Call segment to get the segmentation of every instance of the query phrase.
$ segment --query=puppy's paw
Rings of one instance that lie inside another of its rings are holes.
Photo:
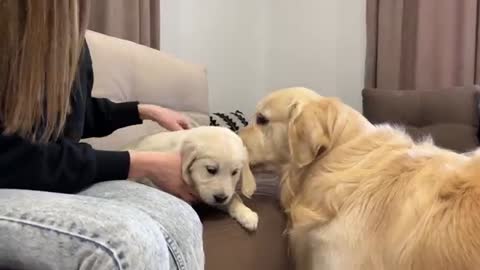
[[[245,228],[248,230],[253,231],[257,230],[258,223],[259,217],[258,219],[258,214],[251,210],[247,208],[244,208],[237,216],[236,218],[239,223]]]

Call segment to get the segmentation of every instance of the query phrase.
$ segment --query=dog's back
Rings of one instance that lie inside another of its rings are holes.
[[[399,255],[407,265],[412,265],[411,269],[479,269],[480,263],[480,156],[467,158],[460,155],[456,158],[450,157],[448,152],[425,162],[425,168],[418,168],[418,176],[413,179],[413,186],[417,186],[416,197],[418,209],[412,209],[407,200],[403,208],[403,213],[413,212],[407,215],[404,230],[401,223],[396,225],[396,230],[401,233],[403,229],[406,234],[402,237],[397,233],[397,244],[401,247]],[[405,187],[405,191],[409,191],[409,187]],[[427,172],[422,176],[422,170]],[[400,217],[400,221],[406,218]]]
[[[342,204],[338,206],[338,215],[336,223],[347,224],[345,241],[350,241],[349,246],[352,258],[361,253],[363,262],[368,261],[366,269],[409,269],[413,270],[436,269],[479,269],[480,262],[480,155],[469,157],[436,147],[429,141],[415,143],[407,136],[397,129],[383,126],[335,150],[316,167],[320,171],[328,171],[318,175],[318,181],[307,189],[326,189],[320,186],[331,180],[337,191],[352,189],[348,196],[341,198]]]
[[[224,127],[208,126],[199,126],[191,129],[167,132],[161,132],[143,137],[123,147],[126,150],[146,151],[167,152],[178,152],[180,149],[182,144],[186,139],[191,138],[198,140],[202,140],[207,143],[214,141],[211,145],[212,148],[226,140],[231,141],[235,141],[238,145],[243,145],[240,138],[235,133],[229,129]]]
[[[122,148],[126,150],[145,151],[149,151],[168,152],[178,151],[181,144],[185,138],[191,130],[179,130],[181,131],[166,132],[162,132],[151,135],[146,136],[139,139]]]

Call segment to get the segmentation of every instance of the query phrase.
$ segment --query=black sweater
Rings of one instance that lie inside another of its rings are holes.
[[[85,44],[79,67],[78,74],[73,86],[71,99],[72,111],[68,118],[61,138],[54,142],[46,144],[32,143],[18,136],[0,134],[0,188],[25,189],[69,193],[77,192],[94,183],[101,181],[127,179],[129,170],[130,160],[128,152],[99,151],[93,149],[90,145],[78,142],[82,138],[107,136],[119,128],[142,123],[138,114],[138,102],[114,103],[106,99],[90,97],[94,80],[91,55],[86,44]]]

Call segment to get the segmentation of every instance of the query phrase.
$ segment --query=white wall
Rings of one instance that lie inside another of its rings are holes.
[[[211,111],[228,111],[234,109],[240,109],[250,114],[254,111],[255,104],[260,98],[273,89],[291,86],[305,86],[316,90],[323,95],[338,96],[359,110],[361,106],[360,93],[363,83],[365,48],[365,1],[335,0],[161,0],[161,49],[172,53],[183,59],[206,65],[208,69]]]

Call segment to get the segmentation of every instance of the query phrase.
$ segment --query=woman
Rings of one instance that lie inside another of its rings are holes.
[[[90,52],[84,39],[89,3],[85,0],[54,1],[48,0],[0,0],[0,130],[0,268],[41,269],[203,269],[203,253],[201,237],[201,224],[198,217],[188,204],[166,193],[128,181],[111,181],[148,177],[164,190],[188,202],[195,199],[181,177],[181,159],[179,154],[136,152],[99,151],[86,144],[78,143],[81,138],[105,136],[122,127],[139,124],[148,118],[171,130],[188,128],[186,119],[179,113],[161,107],[135,103],[114,103],[106,99],[92,98],[93,74]]]

